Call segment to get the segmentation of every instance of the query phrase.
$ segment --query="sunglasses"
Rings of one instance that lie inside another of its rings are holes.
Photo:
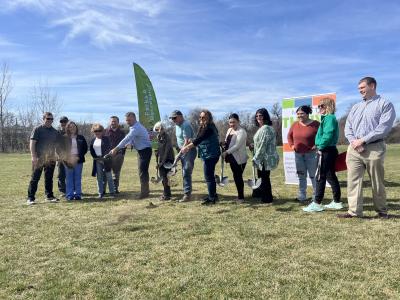
[[[318,105],[318,107],[319,109],[324,108],[325,108],[325,105],[323,104],[322,104]]]
[[[257,113],[256,118],[263,117],[263,115],[259,114],[258,115]]]
[[[54,118],[46,118],[46,120],[54,120]]]
[[[103,131],[101,130],[94,130],[94,133],[101,133]]]
[[[202,120],[207,118],[204,116],[200,116],[199,119]]]
[[[176,120],[178,118],[176,117],[171,117],[172,120]]]

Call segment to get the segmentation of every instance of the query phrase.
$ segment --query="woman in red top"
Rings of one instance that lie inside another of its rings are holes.
[[[307,200],[307,172],[311,181],[313,189],[313,199],[315,196],[315,189],[316,185],[315,180],[315,175],[318,163],[316,154],[315,139],[319,126],[319,122],[309,118],[309,116],[312,112],[312,107],[305,105],[299,107],[296,111],[298,121],[292,124],[288,134],[288,142],[291,149],[295,151],[295,157],[296,169],[299,180],[299,189],[297,199],[302,202]]]

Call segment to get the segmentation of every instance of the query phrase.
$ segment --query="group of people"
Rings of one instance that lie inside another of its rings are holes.
[[[373,202],[379,218],[388,218],[388,212],[384,181],[384,159],[386,151],[385,139],[389,133],[395,121],[396,117],[394,105],[376,93],[377,81],[372,77],[363,77],[358,84],[358,88],[363,100],[352,107],[345,124],[345,136],[349,142],[346,155],[348,212],[337,216],[341,218],[363,217],[363,178],[366,170],[371,180]],[[335,172],[335,167],[338,154],[337,144],[339,136],[339,128],[335,113],[335,102],[331,99],[327,98],[321,100],[318,106],[321,117],[321,122],[309,119],[312,109],[308,106],[301,106],[296,109],[298,121],[292,124],[288,134],[288,144],[295,153],[295,161],[297,173],[299,180],[298,200],[303,203],[307,198],[307,173],[311,181],[313,190],[312,201],[307,207],[302,209],[306,212],[320,212],[326,209],[343,210],[343,204],[341,200],[341,188]],[[333,197],[332,202],[326,205],[322,205],[326,184],[326,180],[331,185]]]
[[[28,190],[28,205],[34,204],[37,187],[42,171],[45,171],[45,191],[47,200],[54,202],[58,201],[52,190],[53,173],[58,160],[58,187],[68,200],[78,200],[82,198],[81,178],[85,155],[89,148],[93,159],[92,175],[97,177],[98,197],[103,199],[107,184],[110,194],[119,193],[119,180],[126,147],[130,144],[138,153],[138,164],[140,183],[140,200],[149,196],[149,166],[153,151],[148,131],[136,118],[135,112],[128,112],[125,116],[130,131],[127,135],[120,129],[118,116],[111,116],[108,129],[97,123],[92,126],[93,138],[88,145],[84,137],[79,134],[77,125],[66,117],[60,119],[61,130],[57,131],[52,127],[53,115],[47,111],[43,116],[43,124],[35,128],[31,135],[30,148],[33,170]],[[172,111],[170,119],[175,125],[176,143],[179,155],[174,155],[173,142],[162,122],[157,122],[152,130],[157,133],[156,167],[159,172],[163,186],[163,193],[159,200],[171,200],[170,174],[178,161],[182,165],[183,195],[178,202],[186,202],[192,200],[192,174],[196,157],[202,160],[205,180],[207,187],[207,195],[203,200],[202,205],[214,205],[218,199],[216,184],[215,167],[220,159],[229,164],[232,171],[237,191],[237,202],[244,202],[244,186],[243,173],[248,160],[247,147],[247,133],[240,125],[239,115],[233,112],[229,117],[229,127],[224,141],[220,142],[217,128],[214,123],[212,113],[205,108],[199,114],[199,129],[196,135],[190,123],[179,110]],[[380,218],[387,218],[387,208],[384,181],[384,168],[383,163],[386,150],[384,140],[392,127],[396,117],[393,105],[376,93],[376,80],[370,76],[359,80],[358,88],[364,100],[353,106],[346,121],[345,134],[350,144],[347,151],[348,185],[347,183],[349,208],[347,214],[337,215],[345,218],[362,217],[362,186],[363,176],[366,169],[371,179],[374,204]],[[335,101],[329,98],[320,100],[318,107],[321,117],[321,122],[310,119],[312,108],[308,106],[301,106],[296,109],[298,120],[292,125],[288,134],[288,142],[295,154],[296,167],[299,180],[298,201],[303,202],[307,200],[307,174],[311,181],[313,192],[310,204],[302,209],[307,212],[319,212],[325,209],[342,209],[341,190],[335,171],[335,162],[338,155],[337,144],[340,130],[335,115]],[[253,190],[253,197],[259,197],[263,203],[273,203],[270,172],[278,166],[279,157],[276,147],[276,133],[267,109],[261,108],[256,111],[254,121],[257,130],[249,147],[253,154],[251,162],[261,182],[258,188]],[[333,194],[333,201],[325,206],[322,205],[327,180],[331,186]]]

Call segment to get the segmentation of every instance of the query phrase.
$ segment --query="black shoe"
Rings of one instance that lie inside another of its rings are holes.
[[[389,219],[389,215],[387,213],[383,213],[379,212],[377,216],[378,218],[383,219]]]
[[[115,194],[119,194],[120,193],[118,189],[116,189],[115,192]]]
[[[49,196],[47,196],[46,199],[48,202],[55,203],[59,201],[60,200],[52,195]]]
[[[75,196],[74,199],[76,200],[80,200],[83,199],[79,196]]]
[[[208,199],[202,202],[201,205],[214,205],[215,204],[215,200],[209,199],[208,197]]]

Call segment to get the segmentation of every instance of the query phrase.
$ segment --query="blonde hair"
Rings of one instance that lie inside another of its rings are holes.
[[[91,132],[93,133],[98,130],[103,131],[104,131],[104,127],[99,123],[94,123],[91,128]]]
[[[326,109],[327,114],[334,114],[336,110],[336,106],[335,101],[331,98],[324,98],[320,100],[319,105],[324,105]]]
[[[153,128],[153,131],[158,131],[155,129],[159,129],[160,131],[164,129],[164,127],[161,121],[159,121],[156,123],[155,124]]]

